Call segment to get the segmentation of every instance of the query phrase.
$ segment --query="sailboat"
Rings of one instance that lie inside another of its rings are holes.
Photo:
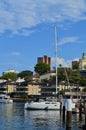
[[[60,101],[53,100],[51,101],[43,101],[33,102],[35,101],[30,102],[26,102],[24,106],[25,109],[30,110],[60,110]],[[56,25],[55,27],[55,46],[56,50],[55,54],[56,56],[56,96],[57,94],[57,40],[56,29]]]

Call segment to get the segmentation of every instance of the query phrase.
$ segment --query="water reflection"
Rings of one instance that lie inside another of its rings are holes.
[[[58,111],[29,111],[25,110],[25,116],[27,121],[27,118],[29,118],[31,123],[34,124],[34,128],[35,128],[39,129],[37,128],[41,129],[39,128],[43,129],[50,130],[50,129],[57,130],[57,127],[59,129],[60,128],[61,129],[62,125],[61,121],[62,123],[60,116],[60,112]]]
[[[61,112],[59,111],[30,111],[24,110],[24,103],[15,103],[11,104],[0,104],[0,130],[66,130],[66,117],[64,122],[63,117],[63,116]],[[72,117],[72,126],[71,130],[79,130],[79,126],[82,126],[84,122],[85,119],[83,118],[85,117],[83,113],[81,116],[83,117],[80,118],[79,114],[73,114]]]

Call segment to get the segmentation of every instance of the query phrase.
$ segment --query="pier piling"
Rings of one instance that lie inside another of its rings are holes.
[[[67,107],[66,110],[67,108],[66,121],[66,128],[67,130],[71,130],[72,122],[72,103],[71,99],[67,99],[66,103]]]
[[[63,122],[65,122],[65,109],[66,103],[66,99],[63,99]]]
[[[84,107],[85,119],[85,125],[83,125],[83,130],[86,130],[86,100],[84,103]]]

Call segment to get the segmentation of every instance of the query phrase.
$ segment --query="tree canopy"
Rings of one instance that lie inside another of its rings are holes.
[[[49,70],[50,72],[50,68],[49,64],[43,63],[39,63],[35,65],[37,66],[34,67],[34,71],[40,74],[41,75],[48,72]]]
[[[26,70],[21,72],[16,76],[23,78],[27,81],[28,81],[32,80],[33,72],[28,70]]]
[[[9,73],[5,73],[1,78],[5,79],[6,80],[16,80],[17,78],[17,74],[13,72],[7,72]]]

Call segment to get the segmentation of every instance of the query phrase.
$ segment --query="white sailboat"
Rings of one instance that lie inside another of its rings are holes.
[[[33,102],[26,102],[24,106],[25,109],[30,110],[60,110],[60,101],[41,101],[37,102],[31,101]],[[55,54],[56,56],[56,95],[57,93],[57,40],[56,29],[56,25],[55,27],[55,46],[56,50]]]

